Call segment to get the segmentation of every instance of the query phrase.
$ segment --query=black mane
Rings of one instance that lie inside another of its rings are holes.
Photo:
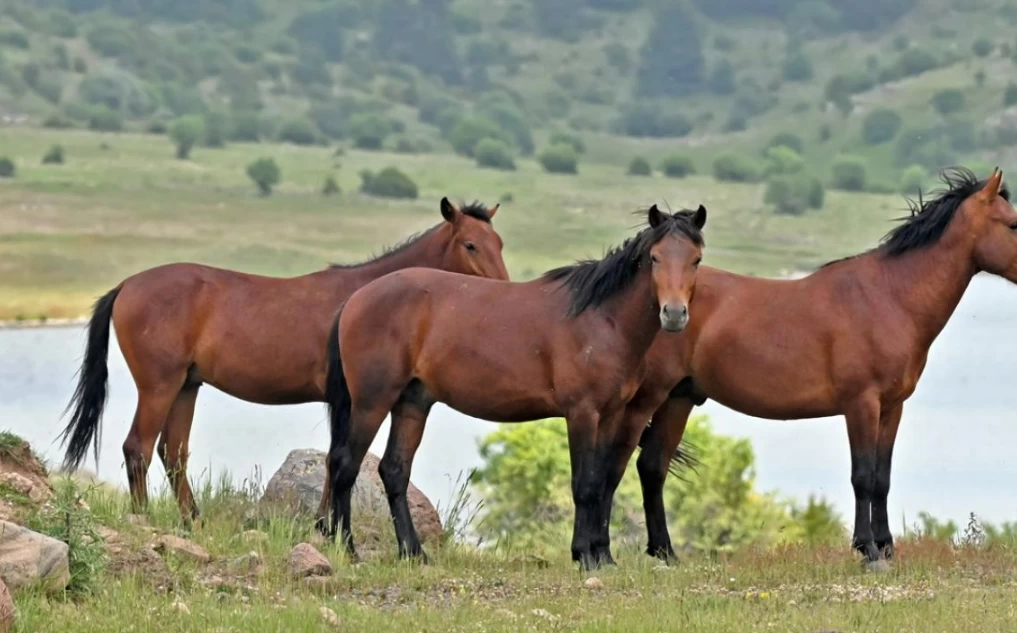
[[[942,170],[940,177],[947,187],[933,192],[934,198],[924,201],[920,191],[917,200],[907,199],[910,215],[895,220],[904,222],[886,234],[877,248],[889,257],[895,257],[930,245],[938,241],[943,235],[957,211],[966,199],[978,192],[985,186],[987,180],[979,180],[971,170],[963,167],[955,167]],[[821,268],[854,258],[859,255],[853,255],[825,263]],[[999,193],[1005,200],[1010,201],[1010,193],[1004,184]]]
[[[328,269],[352,269],[376,262],[399,253],[442,226],[440,223],[426,230],[412,235],[401,242],[385,248],[379,255],[373,256],[363,262],[347,264],[331,263]],[[467,205],[462,205],[458,208],[465,215],[483,222],[490,224],[491,220],[488,209],[484,204],[477,200]]]
[[[667,219],[656,228],[646,227],[635,236],[626,240],[619,246],[612,249],[600,260],[582,260],[570,265],[557,268],[544,273],[542,278],[549,281],[559,281],[572,293],[567,315],[573,318],[589,308],[598,306],[629,284],[638,272],[652,246],[669,234],[682,234],[701,247],[704,243],[702,232],[692,223],[693,210],[683,210],[670,214],[663,214]]]
[[[971,170],[961,167],[955,167],[942,171],[941,178],[948,188],[934,192],[935,197],[923,203],[920,191],[917,201],[908,200],[910,216],[903,218],[904,223],[892,230],[883,238],[881,247],[888,256],[897,256],[933,244],[941,238],[957,211],[966,199],[984,188],[986,181],[978,179]],[[1011,196],[1005,185],[1000,191],[1000,195],[1008,202]]]

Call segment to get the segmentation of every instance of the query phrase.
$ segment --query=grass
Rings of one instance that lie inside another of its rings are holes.
[[[440,631],[643,631],[682,630],[742,633],[747,630],[812,631],[1009,631],[1017,598],[1012,572],[1017,556],[1011,548],[979,546],[975,541],[954,546],[932,538],[899,538],[899,556],[887,574],[865,572],[845,547],[797,547],[765,551],[745,551],[712,559],[704,556],[687,556],[679,566],[664,568],[634,549],[618,550],[619,567],[593,573],[598,582],[579,572],[567,558],[567,543],[561,543],[561,556],[542,561],[517,551],[476,549],[454,543],[430,552],[432,563],[426,566],[395,560],[392,534],[362,564],[350,565],[336,548],[319,545],[336,569],[326,582],[313,585],[291,578],[285,565],[290,547],[314,537],[309,521],[265,514],[256,525],[266,536],[252,543],[237,536],[250,527],[255,491],[220,484],[198,491],[206,521],[188,536],[214,555],[208,567],[153,561],[135,556],[157,533],[179,531],[173,501],[164,495],[153,500],[149,529],[126,522],[127,500],[121,493],[100,487],[83,490],[94,532],[116,529],[108,565],[95,567],[86,590],[51,597],[30,591],[17,595],[18,631],[104,632],[109,631],[254,633],[339,630]],[[254,549],[263,561],[260,573],[238,570],[229,563]],[[338,628],[325,623],[320,609],[331,609],[341,622]]]
[[[334,261],[356,261],[439,221],[438,202],[442,196],[493,203],[509,193],[512,199],[499,214],[495,225],[505,239],[505,258],[513,279],[529,279],[552,267],[580,257],[597,256],[629,234],[637,221],[630,212],[665,201],[675,208],[703,203],[709,208],[706,260],[711,265],[751,274],[777,275],[871,247],[906,207],[902,197],[828,192],[826,208],[799,218],[775,216],[762,203],[764,185],[720,183],[704,175],[676,181],[661,177],[635,178],[625,175],[625,165],[581,161],[578,176],[546,175],[534,161],[520,160],[516,172],[479,169],[467,159],[446,154],[413,155],[350,151],[337,159],[330,148],[235,144],[221,150],[197,149],[191,161],[175,160],[170,140],[159,136],[13,128],[4,131],[4,152],[18,162],[18,178],[0,184],[0,319],[77,317],[86,313],[95,298],[126,277],[151,266],[176,261],[193,261],[269,275],[295,275],[317,270]],[[414,201],[388,201],[359,195],[359,170],[396,165],[418,183],[421,198]],[[271,197],[260,197],[244,173],[245,166],[258,156],[272,156],[280,165],[283,180]],[[65,147],[67,164],[43,166],[38,157],[55,142]],[[319,193],[326,176],[336,174],[343,195],[324,197]]]

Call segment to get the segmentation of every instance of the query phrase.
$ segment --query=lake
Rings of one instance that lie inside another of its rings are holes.
[[[1017,290],[998,278],[978,275],[954,316],[932,348],[926,372],[905,409],[896,449],[889,507],[892,529],[898,533],[903,520],[912,525],[919,510],[963,523],[971,511],[988,521],[1017,520],[1017,461],[1014,457],[1017,436],[1017,342]],[[205,386],[199,396],[192,437],[191,480],[228,471],[238,481],[261,470],[263,485],[293,448],[327,449],[328,433],[323,404],[271,407],[243,403]],[[835,503],[846,522],[853,520],[853,496],[849,480],[850,466],[845,427],[841,418],[800,421],[767,421],[747,417],[710,402],[699,410],[709,415],[717,432],[751,439],[756,455],[757,487],[805,499],[811,493],[822,494]],[[71,394],[84,345],[84,327],[0,330],[0,426],[25,437],[41,455],[56,465],[63,456],[55,439],[63,426],[60,416]],[[479,464],[477,440],[496,427],[436,405],[417,456],[412,479],[436,504],[447,505],[457,476]],[[135,401],[134,387],[114,339],[110,353],[110,396],[103,422],[99,468],[89,458],[84,465],[105,480],[127,486],[121,448],[132,418]],[[166,480],[160,463],[151,470],[150,489],[164,488]],[[387,439],[387,422],[370,450],[381,456]]]

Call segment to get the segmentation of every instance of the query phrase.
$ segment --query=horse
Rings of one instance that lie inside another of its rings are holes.
[[[439,205],[443,221],[361,264],[333,265],[324,270],[291,278],[273,278],[189,263],[176,263],[151,268],[125,279],[96,302],[89,322],[86,349],[69,409],[75,409],[61,437],[67,448],[63,465],[71,472],[80,466],[91,442],[98,462],[100,422],[107,395],[107,360],[110,320],[138,391],[138,401],[132,425],[123,447],[134,512],[142,512],[147,504],[147,473],[158,436],[158,450],[186,524],[200,516],[186,474],[190,431],[199,387],[206,383],[236,398],[259,404],[280,405],[323,401],[326,365],[324,351],[336,307],[360,287],[388,273],[412,267],[424,267],[508,281],[509,277],[502,256],[503,242],[491,223],[500,205],[488,208],[479,203],[460,206],[443,197]]]
[[[330,538],[334,541],[340,520],[346,550],[356,558],[350,526],[351,492],[366,452],[387,414],[393,415],[389,439],[378,469],[390,503],[400,557],[426,559],[407,506],[406,492],[413,461],[432,405],[439,401],[464,414],[489,421],[521,422],[561,415],[567,419],[575,515],[571,557],[587,569],[612,562],[609,544],[594,539],[601,516],[599,503],[604,477],[597,467],[603,455],[616,451],[613,424],[638,386],[644,356],[658,331],[679,332],[687,326],[697,270],[702,257],[706,208],[667,214],[654,206],[646,212],[649,226],[602,257],[551,270],[535,280],[520,283],[464,277],[453,273],[418,269],[395,272],[356,291],[341,309],[329,334],[326,400],[329,411],[331,439],[327,462],[331,480]]]
[[[680,458],[679,446],[691,410],[710,399],[746,415],[773,420],[802,419],[844,415],[848,431],[855,510],[852,544],[871,568],[884,569],[895,550],[887,513],[893,449],[905,401],[912,395],[925,366],[929,349],[956,308],[975,273],[988,272],[1017,283],[1017,217],[998,167],[985,182],[963,168],[942,172],[946,188],[930,201],[911,203],[911,213],[872,250],[827,264],[798,280],[759,279],[705,267],[698,274],[695,301],[696,318],[680,337],[657,336],[647,355],[647,377],[623,413],[622,432],[639,437],[640,454],[637,460],[647,526],[647,553],[671,562],[675,557],[664,514],[663,485],[672,459]],[[630,455],[616,455],[623,463]]]

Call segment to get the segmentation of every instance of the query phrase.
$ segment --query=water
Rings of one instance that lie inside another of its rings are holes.
[[[889,511],[895,531],[905,519],[911,524],[920,510],[963,523],[971,511],[990,521],[1017,519],[1017,495],[1012,484],[1017,478],[1017,461],[1013,457],[1017,443],[1017,338],[1011,334],[1017,325],[1017,290],[998,278],[978,276],[954,316],[931,350],[927,370],[905,409],[896,449]],[[206,387],[199,396],[191,443],[191,476],[209,477],[228,470],[238,481],[260,470],[265,483],[291,449],[328,447],[328,434],[323,404],[271,407],[248,404]],[[700,409],[711,417],[718,432],[750,438],[757,455],[757,487],[804,499],[811,493],[821,493],[834,502],[847,521],[854,515],[846,432],[842,418],[801,421],[765,421],[744,416],[711,402]],[[24,436],[46,458],[57,464],[62,454],[55,440],[63,424],[59,418],[73,390],[73,378],[83,351],[84,331],[81,327],[0,331],[0,426]],[[479,463],[476,440],[497,427],[437,405],[432,411],[413,471],[413,482],[442,507],[448,504],[456,477]],[[104,479],[126,486],[121,447],[132,417],[135,400],[134,387],[114,339],[110,353],[110,398],[104,419],[98,475]],[[371,449],[379,456],[384,450],[388,429],[387,421]],[[165,486],[162,466],[155,464],[149,485]]]

